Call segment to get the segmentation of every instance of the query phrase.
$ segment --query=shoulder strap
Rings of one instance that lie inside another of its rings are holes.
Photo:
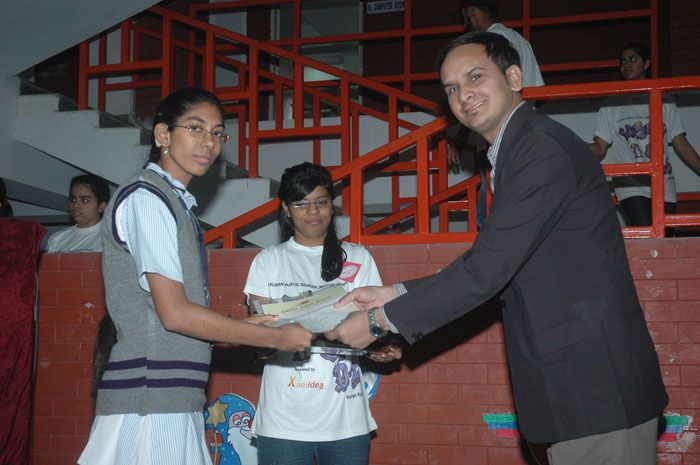
[[[164,192],[152,184],[142,180],[138,180],[123,187],[120,191],[115,200],[111,213],[111,223],[112,235],[116,242],[122,245],[126,245],[126,242],[122,240],[117,233],[116,224],[116,212],[119,205],[130,195],[139,189],[144,189],[150,192],[160,199],[163,202],[170,212],[177,223],[177,217],[168,198]]]

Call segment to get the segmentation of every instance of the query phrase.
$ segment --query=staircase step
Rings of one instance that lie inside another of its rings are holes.
[[[104,128],[111,127],[134,127],[132,120],[131,115],[126,114],[120,115],[114,115],[102,112],[99,112],[99,126]]]
[[[19,91],[20,95],[26,95],[39,94],[44,93],[43,91],[39,89],[34,86],[29,82],[25,80],[21,80],[20,82]]]
[[[79,109],[77,102],[69,98],[59,95],[59,102],[58,111],[78,111]]]
[[[233,163],[226,160],[225,175],[226,179],[240,179],[249,177],[249,173],[248,171]]]
[[[41,153],[49,154],[50,158],[101,176],[116,184],[123,182],[145,161],[152,135],[149,121],[137,121],[130,115],[110,115],[94,110],[78,111],[74,101],[54,94],[42,93],[30,85],[26,85],[26,93],[17,100],[17,123],[14,134],[16,140]],[[193,181],[190,186],[200,202],[196,212],[205,229],[221,224],[275,197],[279,188],[279,182],[268,178],[249,179],[249,172],[232,162],[221,159],[206,175]],[[277,243],[279,238],[276,214],[262,220],[239,231],[237,247],[264,246]],[[337,210],[340,234],[347,233],[348,219],[341,216]],[[40,123],[43,131],[33,130]]]

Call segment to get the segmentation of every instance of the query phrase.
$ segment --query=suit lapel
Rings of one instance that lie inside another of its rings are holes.
[[[512,152],[512,148],[520,136],[522,129],[526,122],[532,118],[535,111],[527,102],[516,110],[508,122],[500,146],[499,153],[497,154],[496,169],[496,173],[494,185],[494,192],[498,192],[504,170],[507,167],[509,158],[513,156]]]

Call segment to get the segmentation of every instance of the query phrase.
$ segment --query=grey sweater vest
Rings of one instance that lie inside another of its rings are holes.
[[[139,287],[136,265],[125,244],[118,239],[114,222],[115,208],[137,189],[146,189],[158,196],[170,210],[177,223],[178,254],[180,259],[186,296],[190,301],[200,305],[207,305],[204,262],[201,255],[198,239],[198,230],[182,202],[169,184],[157,173],[147,169],[141,171],[118,189],[105,211],[102,222],[103,252],[102,265],[107,309],[116,326],[118,341],[112,349],[107,368],[100,383],[96,405],[96,415],[136,413],[140,415],[155,413],[180,413],[201,411],[206,400],[205,391],[208,379],[211,353],[206,342],[166,330],[162,325],[154,306],[151,294]]]

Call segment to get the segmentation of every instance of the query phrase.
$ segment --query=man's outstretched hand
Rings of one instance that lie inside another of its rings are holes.
[[[361,309],[366,310],[375,307],[379,307],[392,300],[397,297],[396,292],[392,286],[368,286],[354,289],[343,297],[334,305],[337,307],[343,307],[354,301]]]
[[[335,306],[340,307],[345,306],[354,301],[363,311],[358,311],[348,314],[345,320],[324,336],[331,340],[339,340],[345,344],[358,349],[364,348],[377,339],[369,333],[369,324],[367,316],[367,310],[374,307],[379,307],[396,298],[396,292],[392,286],[369,286],[355,289],[342,298]],[[376,312],[375,315],[378,324],[388,330],[388,325],[384,320],[380,312]]]

